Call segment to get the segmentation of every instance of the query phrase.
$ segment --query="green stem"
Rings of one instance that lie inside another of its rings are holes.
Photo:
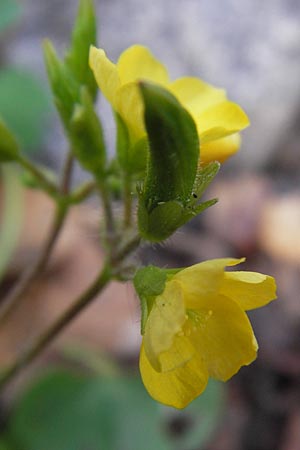
[[[132,191],[131,193],[132,187],[131,179],[130,175],[126,174],[124,180],[124,228],[128,228],[131,226],[132,218]]]
[[[62,228],[70,206],[70,202],[68,200],[73,163],[73,157],[71,152],[69,152],[64,165],[59,189],[55,188],[56,195],[61,195],[56,200],[56,206],[53,219],[49,233],[37,259],[34,263],[25,270],[20,279],[9,292],[0,305],[0,325],[5,321],[23,295],[28,291],[31,285],[45,268],[51,255],[55,244]],[[27,168],[44,183],[48,183],[43,174],[33,165],[28,161],[22,157],[20,157],[20,161],[23,166]]]
[[[70,189],[71,179],[74,162],[74,156],[73,154],[70,150],[66,158],[61,177],[60,192],[63,196],[68,194]]]
[[[115,234],[115,224],[112,210],[112,206],[111,202],[110,193],[107,187],[105,180],[99,180],[98,178],[97,182],[102,202],[104,212],[105,222],[106,233],[106,237],[109,243],[110,243],[114,240]]]
[[[118,278],[121,274],[121,268],[123,260],[136,249],[140,242],[140,236],[135,236],[123,246],[117,254],[117,260],[105,264],[100,273],[87,290],[83,292],[55,322],[40,335],[32,341],[10,366],[5,369],[0,376],[0,389],[6,386],[20,371],[34,360],[57,335],[96,297],[111,280]]]
[[[134,251],[138,247],[141,242],[141,237],[138,233],[126,241],[116,254],[115,259],[116,262],[122,261]]]
[[[38,167],[33,164],[28,160],[22,156],[20,154],[18,157],[18,161],[21,166],[32,174],[41,184],[48,193],[52,195],[57,195],[58,191],[58,187],[47,178],[46,177],[38,168]]]
[[[14,362],[3,371],[0,377],[0,387],[1,389],[7,385],[20,371],[34,360],[44,349],[62,330],[65,326],[71,322],[73,318],[87,306],[93,299],[96,295],[100,293],[113,277],[110,266],[109,265],[105,265],[101,272],[87,290],[79,296],[59,318],[54,323],[32,342],[25,349]]]
[[[97,185],[94,181],[90,181],[85,183],[80,186],[70,194],[69,198],[71,203],[80,203],[88,197],[92,192],[96,190],[97,186]]]
[[[13,287],[6,297],[2,301],[0,305],[0,325],[4,322],[20,299],[28,290],[33,282],[40,274],[44,269],[47,263],[51,253],[62,227],[68,210],[65,206],[61,206],[60,204],[56,204],[56,209],[50,230],[46,240],[37,260],[25,270],[20,279]]]

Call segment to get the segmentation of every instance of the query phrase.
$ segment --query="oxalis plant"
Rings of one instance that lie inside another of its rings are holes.
[[[49,40],[44,43],[45,62],[54,101],[70,147],[62,175],[58,181],[24,156],[15,138],[4,122],[0,121],[0,159],[3,164],[18,164],[30,176],[31,184],[48,194],[56,205],[51,229],[35,263],[29,267],[1,304],[0,321],[4,321],[32,282],[46,265],[70,208],[82,202],[92,193],[98,195],[102,203],[99,242],[105,252],[104,262],[95,280],[52,325],[26,347],[16,360],[2,372],[0,381],[2,388],[26,366],[113,280],[124,282],[132,280],[141,304],[141,330],[140,373],[146,389],[157,402],[182,409],[204,391],[209,378],[226,381],[244,365],[248,365],[256,358],[258,346],[246,311],[263,306],[276,298],[274,278],[263,274],[244,271],[226,271],[227,267],[241,264],[245,259],[224,258],[206,261],[184,268],[160,268],[153,265],[141,267],[133,257],[141,244],[163,242],[181,227],[218,200],[201,201],[203,194],[218,172],[221,163],[236,152],[240,145],[240,131],[249,125],[247,115],[238,105],[228,100],[225,92],[194,77],[183,77],[171,82],[165,67],[143,46],[135,45],[125,50],[115,65],[96,44],[96,22],[92,0],[81,0],[70,44],[64,58],[60,58]],[[113,158],[108,158],[101,122],[95,109],[95,101],[99,89],[112,107],[116,125],[116,151]],[[70,181],[73,165],[76,160],[90,174],[91,180],[71,190]],[[123,213],[113,207],[117,196],[123,203]]]

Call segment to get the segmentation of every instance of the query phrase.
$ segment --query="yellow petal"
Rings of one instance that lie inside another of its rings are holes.
[[[145,386],[150,395],[156,400],[166,405],[181,409],[187,406],[193,400],[203,392],[206,387],[208,379],[208,374],[205,366],[199,354],[197,352],[194,357],[180,367],[168,372],[156,372],[149,361],[142,344],[140,356],[140,370],[142,379]]]
[[[256,357],[258,346],[251,325],[247,316],[237,303],[229,298],[221,295],[216,295],[209,297],[203,298],[200,310],[188,311],[189,319],[185,325],[185,330],[186,334],[190,333],[190,338],[194,346],[201,355],[207,367],[209,375],[214,378],[225,381],[231,377],[239,370],[241,366],[250,364]]]
[[[276,286],[274,278],[263,274],[252,272],[239,272],[226,272],[220,289],[220,293],[236,301],[243,310],[248,310],[260,307],[265,305],[276,298]]]
[[[208,108],[216,104],[226,100],[226,92],[222,89],[218,89],[207,83],[194,77],[183,77],[169,84],[168,88],[176,97],[183,106],[190,112],[192,116],[197,116]]]
[[[222,258],[218,259],[206,261],[187,268],[179,272],[173,277],[173,281],[177,281],[181,284],[184,297],[184,302],[187,308],[192,308],[201,306],[201,298],[218,292],[220,286],[224,277],[224,271],[226,266],[232,266],[241,263],[244,259]]]
[[[222,138],[235,133],[245,128],[249,125],[249,119],[243,110],[236,104],[232,102],[225,101],[209,108],[194,118],[195,120],[200,138],[200,144],[202,145],[207,142]]]
[[[116,91],[120,85],[120,81],[118,75],[116,65],[111,62],[106,56],[105,52],[101,49],[91,46],[90,50],[89,59],[89,64],[94,74],[97,83],[100,89],[109,102],[114,106],[115,100],[115,95]]]
[[[202,163],[206,164],[212,161],[218,161],[222,163],[228,158],[234,154],[239,150],[241,143],[241,138],[238,132],[229,136],[219,139],[204,143],[201,147],[200,154],[200,159]]]
[[[137,84],[133,82],[125,85],[118,89],[116,96],[115,109],[120,114],[127,126],[132,140],[132,142],[136,142],[143,137],[146,133],[144,125],[144,107],[140,92]]]
[[[185,315],[185,311],[181,289],[178,283],[171,281],[166,284],[164,292],[156,298],[146,323],[144,338],[144,343],[146,354],[152,365],[158,372],[164,369],[161,366],[161,362],[159,357],[161,353],[168,351],[172,346],[176,335],[181,332],[182,326],[186,319]],[[178,359],[173,363],[176,365],[181,363]],[[183,359],[186,360],[186,355],[183,355]]]
[[[139,45],[134,45],[125,50],[121,55],[117,64],[118,72],[122,84],[124,84],[141,79],[149,80],[161,84],[166,84],[169,79],[166,68],[158,61],[146,47]]]
[[[156,371],[161,372],[168,372],[183,366],[195,356],[196,350],[192,343],[187,336],[185,336],[183,330],[173,337],[173,341],[171,346],[168,350],[163,352],[158,355],[159,365],[159,370],[155,367],[153,367]]]

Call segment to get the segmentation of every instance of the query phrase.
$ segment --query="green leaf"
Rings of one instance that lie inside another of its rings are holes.
[[[88,378],[81,376],[76,376],[66,372],[59,372],[50,374],[41,379],[29,389],[21,400],[16,406],[9,425],[11,443],[23,450],[81,450],[85,449],[94,450],[171,450],[169,444],[160,427],[159,405],[149,397],[139,379],[110,378]]]
[[[1,279],[10,261],[16,246],[21,230],[23,222],[23,191],[19,179],[19,174],[13,166],[6,166],[2,168],[3,198],[3,207],[0,234],[0,279]]]
[[[94,5],[92,0],[80,0],[77,17],[73,28],[71,46],[65,57],[66,66],[68,66],[80,85],[86,85],[93,100],[94,99],[98,90],[96,82],[92,72],[89,66],[89,52],[90,46],[96,44],[96,22]]]
[[[149,161],[143,193],[145,205],[149,212],[160,202],[164,202],[176,200],[184,203],[190,198],[195,180],[199,155],[199,141],[195,123],[190,115],[170,92],[158,86],[143,82],[140,86],[145,108],[145,123],[149,139],[149,148],[150,152]]]
[[[0,114],[4,119],[5,122],[18,139],[22,148],[26,150],[31,150],[35,149],[41,144],[45,128],[44,124],[46,117],[50,110],[50,104],[48,96],[41,83],[29,73],[20,71],[14,68],[8,68],[0,72]]]
[[[0,450],[15,450],[17,449],[13,449],[5,439],[0,439]]]
[[[106,162],[106,150],[103,135],[102,127],[94,108],[92,100],[86,88],[81,88],[80,103],[76,104],[72,118],[69,127],[69,134],[72,144],[72,150],[83,168],[91,172],[97,177],[103,176]]]
[[[9,162],[14,161],[18,158],[19,150],[19,146],[14,136],[6,126],[0,117],[0,162]]]
[[[1,0],[0,5],[0,32],[2,31],[12,24],[19,18],[21,11],[21,7],[20,3],[14,0]]]

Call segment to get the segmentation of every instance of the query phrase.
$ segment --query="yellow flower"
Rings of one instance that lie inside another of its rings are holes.
[[[222,162],[237,151],[240,145],[240,137],[238,132],[249,125],[248,117],[238,105],[227,100],[225,91],[214,87],[194,77],[184,77],[172,82],[169,78],[167,70],[150,52],[147,48],[139,45],[134,45],[123,52],[116,65],[107,58],[104,50],[91,47],[90,54],[90,66],[94,73],[97,82],[101,90],[116,112],[122,117],[128,128],[132,144],[146,135],[143,116],[143,104],[137,81],[142,80],[150,81],[158,84],[169,90],[191,114],[196,124],[201,144],[201,161],[205,163],[215,160]]]
[[[276,297],[274,278],[259,273],[238,271],[225,272],[225,267],[239,264],[242,260],[226,258],[207,261],[190,267],[176,273],[166,284],[163,293],[156,297],[146,323],[140,355],[140,371],[145,386],[151,396],[161,403],[178,408],[183,408],[204,391],[209,377],[224,381],[228,380],[244,365],[248,365],[256,358],[258,346],[250,323],[245,311],[265,305]]]

